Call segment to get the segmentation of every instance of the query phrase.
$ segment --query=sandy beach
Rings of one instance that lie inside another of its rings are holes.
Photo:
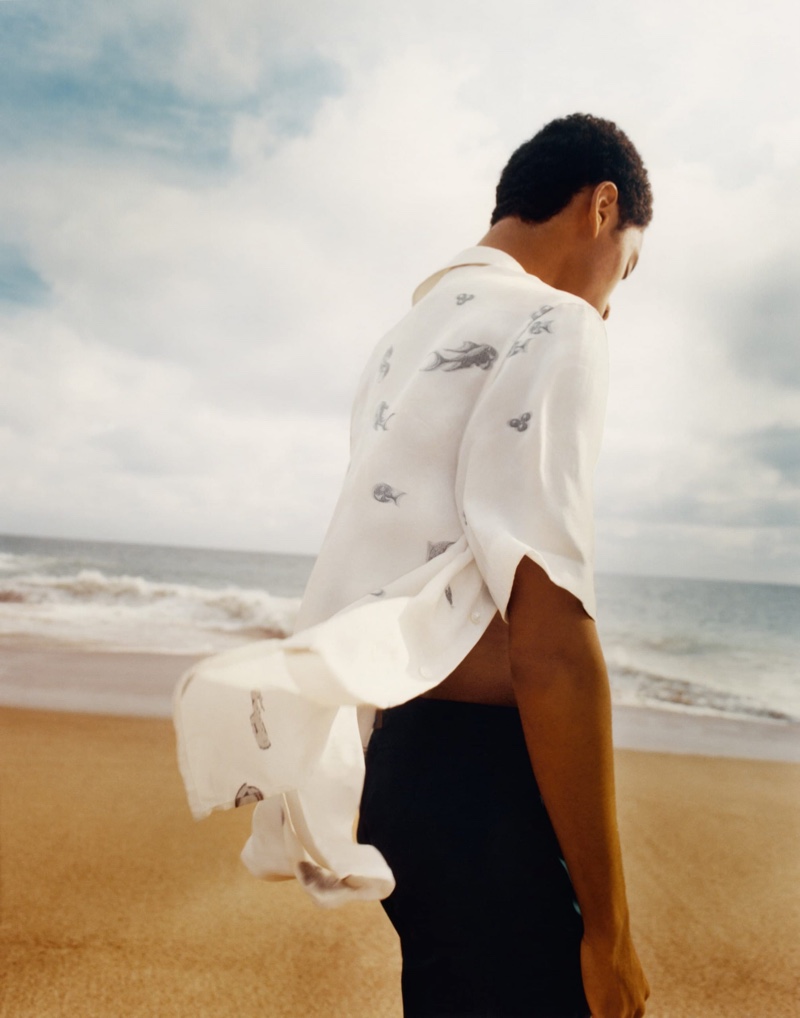
[[[138,669],[148,690],[168,690],[184,661],[147,655],[57,654],[22,647],[16,657],[0,652],[4,679],[14,684],[36,663],[40,703],[0,708],[2,779],[0,794],[0,1017],[5,1018],[125,1018],[129,1016],[223,1016],[399,1018],[399,953],[393,932],[378,904],[354,904],[329,913],[318,910],[294,883],[268,884],[253,879],[237,858],[249,832],[249,808],[191,820],[176,763],[173,728],[170,719],[46,709],[49,675],[74,675],[92,666],[111,678],[115,668]],[[660,751],[617,750],[620,816],[636,938],[654,993],[647,1013],[658,1018],[777,1018],[800,1015],[800,765],[782,760],[736,758],[775,743],[776,727],[746,724],[747,734],[682,717],[622,721],[627,743],[651,739]],[[723,756],[700,755],[696,747],[708,744]]]

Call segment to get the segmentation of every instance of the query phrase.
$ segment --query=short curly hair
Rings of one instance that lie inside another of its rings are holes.
[[[612,122],[587,114],[576,113],[549,123],[514,152],[502,172],[496,191],[496,205],[491,218],[491,225],[508,216],[516,216],[526,223],[543,223],[562,210],[579,191],[607,180],[616,184],[619,192],[619,229],[629,226],[646,227],[652,219],[652,194],[647,172],[640,155],[627,136]]]

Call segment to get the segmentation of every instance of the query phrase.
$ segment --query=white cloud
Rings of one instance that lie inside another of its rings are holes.
[[[142,80],[166,81],[191,103],[232,103],[219,140],[230,148],[226,169],[200,173],[162,123],[120,124],[129,159],[77,141],[53,161],[32,150],[7,157],[0,207],[11,240],[50,287],[48,304],[3,315],[0,342],[7,381],[0,399],[0,471],[15,480],[0,519],[0,529],[313,551],[324,530],[345,464],[349,400],[366,354],[405,309],[415,283],[485,231],[498,172],[513,147],[550,117],[581,108],[615,118],[641,148],[653,175],[656,213],[637,272],[615,295],[610,329],[613,373],[606,442],[597,484],[600,565],[609,568],[800,579],[791,527],[762,524],[764,500],[791,506],[797,490],[754,462],[744,437],[759,430],[800,426],[796,392],[742,370],[732,340],[730,308],[749,301],[774,267],[798,257],[800,207],[790,187],[798,169],[800,115],[785,25],[789,4],[769,5],[772,17],[752,18],[748,8],[733,3],[725,16],[684,2],[641,5],[619,0],[600,12],[592,5],[443,3],[303,5],[240,0],[225,7],[203,0],[165,12],[154,0],[138,0],[132,9],[87,13],[48,41],[60,63],[84,70],[115,39]],[[280,130],[280,68],[306,77],[285,102],[309,104],[303,130]],[[132,140],[134,128],[158,139],[140,159]],[[340,78],[335,88],[314,78],[315,67]]]

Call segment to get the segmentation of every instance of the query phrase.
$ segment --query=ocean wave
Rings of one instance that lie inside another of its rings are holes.
[[[97,568],[97,557],[60,557],[2,552],[0,556],[0,636],[19,636],[70,643],[87,648],[195,654],[209,654],[253,640],[285,636],[293,631],[300,598],[277,596],[249,584],[265,575],[268,583],[280,584],[280,571],[241,574],[239,585],[227,582],[231,572],[203,572],[199,583],[144,578],[138,571],[157,576],[164,565],[153,556],[140,566],[129,558],[117,566]],[[779,722],[800,720],[800,687],[798,683],[796,644],[771,638],[769,645],[735,642],[736,632],[724,643],[699,626],[696,633],[686,624],[663,632],[637,631],[634,616],[603,638],[615,702],[679,712]],[[304,575],[289,590],[303,589]]]
[[[106,574],[93,568],[61,576],[32,571],[6,579],[0,591],[0,634],[36,636],[116,649],[140,649],[187,653],[208,653],[250,639],[281,637],[291,633],[299,605],[298,598],[277,597],[259,589],[230,586],[215,588],[148,580],[139,576]]]
[[[0,573],[10,574],[23,573],[27,571],[43,569],[57,561],[49,556],[26,553],[22,554],[0,551]]]
[[[766,704],[756,699],[684,679],[655,673],[628,666],[613,666],[609,669],[613,701],[618,704],[651,707],[742,719],[793,722],[799,721],[800,717]]]

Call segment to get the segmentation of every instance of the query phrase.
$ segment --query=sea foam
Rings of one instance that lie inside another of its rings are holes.
[[[82,569],[72,574],[54,575],[43,572],[18,573],[0,581],[0,635],[20,635],[58,640],[78,645],[120,650],[141,650],[168,653],[210,653],[252,639],[285,636],[292,631],[299,604],[299,598],[275,596],[264,590],[231,585],[217,588],[152,580],[132,575],[109,575],[98,569]]]

